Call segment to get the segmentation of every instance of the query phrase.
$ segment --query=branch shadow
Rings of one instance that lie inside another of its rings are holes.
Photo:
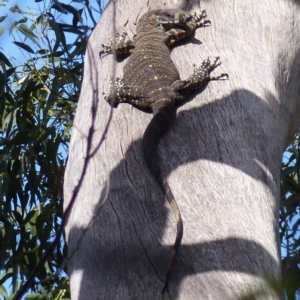
[[[70,261],[69,276],[76,270],[84,270],[81,284],[86,290],[80,294],[79,299],[111,299],[113,290],[116,296],[119,290],[129,289],[133,285],[137,286],[128,299],[157,299],[164,282],[167,263],[172,247],[160,245],[166,226],[167,215],[166,202],[158,186],[148,171],[143,160],[141,139],[132,143],[121,162],[111,171],[110,178],[109,197],[100,212],[96,207],[93,223],[84,234],[82,244],[93,242],[94,245],[77,249],[84,252],[73,257]],[[257,120],[257,116],[270,114],[270,105],[278,105],[271,95],[268,95],[268,104],[249,91],[241,90],[225,98],[192,110],[180,112],[172,129],[162,140],[160,147],[161,153],[166,160],[162,160],[163,168],[166,176],[181,165],[203,159],[228,165],[241,171],[267,185],[276,199],[276,188],[273,184],[279,180],[279,174],[274,176],[279,170],[283,146],[274,142],[274,136],[281,129],[271,119],[267,117],[263,120]],[[170,286],[172,300],[177,298],[181,282],[188,276],[213,271],[230,271],[262,276],[262,270],[279,269],[278,262],[269,252],[255,241],[232,237],[226,239],[189,245],[182,243],[172,271]],[[72,227],[69,237],[69,251],[76,246],[76,242],[82,235],[84,229]],[[103,188],[99,203],[105,198],[108,184]],[[203,114],[212,116],[210,125],[202,118]],[[268,130],[261,129],[273,125],[274,135],[270,136]],[[228,115],[224,114],[226,106],[237,113]],[[191,116],[199,122],[198,126],[190,125]],[[102,294],[95,296],[95,284],[97,284]],[[210,288],[221,288],[218,283],[210,282]],[[274,219],[277,218],[279,202],[274,210]],[[269,157],[278,157],[278,162],[271,161]],[[176,148],[168,147],[174,144],[174,136],[176,136]],[[239,116],[242,111],[244,115],[242,121]],[[267,145],[271,146],[267,151],[263,151]],[[198,253],[198,257],[193,257],[191,253]],[[223,120],[221,125],[215,120]],[[117,182],[116,178],[126,179]],[[91,294],[87,295],[88,286]],[[257,138],[261,133],[265,136]],[[232,148],[240,151],[232,152]],[[181,149],[179,154],[175,149]],[[256,115],[255,110],[261,112]],[[245,157],[252,157],[246,161]],[[232,157],[232,153],[238,156]],[[134,172],[138,168],[140,172]]]

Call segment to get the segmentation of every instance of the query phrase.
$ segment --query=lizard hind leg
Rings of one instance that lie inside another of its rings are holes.
[[[224,73],[220,74],[220,75],[215,77],[210,75],[211,72],[221,64],[218,56],[212,61],[208,58],[202,62],[202,64],[198,67],[194,66],[194,70],[193,74],[188,77],[187,79],[183,80],[177,80],[171,84],[171,88],[176,96],[175,102],[178,104],[184,100],[183,96],[193,91],[197,90],[202,89],[207,85],[209,81],[223,79],[228,78],[228,74]]]
[[[116,108],[119,103],[127,103],[137,107],[143,110],[149,110],[150,106],[153,101],[148,95],[147,91],[143,87],[139,86],[129,86],[125,85],[123,79],[116,77],[114,86],[112,83],[108,97],[104,93],[104,98],[111,106]]]
[[[124,85],[123,79],[121,79],[118,77],[116,77],[115,80],[114,85],[112,78],[110,81],[111,86],[110,88],[110,92],[108,96],[103,93],[104,97],[105,100],[113,107],[117,107],[120,102],[121,102],[119,98],[119,92],[118,92]]]

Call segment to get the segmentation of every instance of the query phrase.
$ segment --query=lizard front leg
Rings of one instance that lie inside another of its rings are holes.
[[[123,32],[123,33],[117,35],[117,37],[113,39],[109,39],[109,43],[107,44],[102,44],[102,48],[103,48],[99,53],[100,58],[103,54],[111,54],[115,52],[117,55],[122,54],[126,54],[131,53],[134,51],[135,45],[135,40],[133,39],[134,40],[127,39],[127,33]]]
[[[194,67],[194,73],[185,80],[178,80],[172,83],[170,87],[176,96],[174,101],[178,104],[184,100],[184,95],[188,94],[188,93],[205,87],[205,86],[209,81],[222,79],[223,78],[228,78],[228,74],[224,73],[216,77],[210,76],[210,73],[221,64],[218,56],[212,63],[209,58],[204,61],[199,68]]]
[[[167,31],[166,32],[166,41],[165,41],[167,45],[171,45],[182,39],[187,37],[191,35],[197,28],[209,26],[212,23],[208,20],[206,20],[207,15],[205,10],[203,10],[199,16],[195,12],[191,20],[185,23],[179,24],[178,27],[173,28]]]

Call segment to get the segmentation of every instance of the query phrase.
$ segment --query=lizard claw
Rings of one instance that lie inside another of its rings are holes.
[[[118,78],[120,77],[116,77],[115,82],[115,86],[116,88],[123,87],[124,86],[124,82],[123,79]]]
[[[200,67],[195,67],[195,64],[194,67],[194,74],[196,71],[197,73],[199,69],[206,69],[208,72],[209,73],[219,66],[220,64],[221,66],[220,58],[218,57],[217,56],[213,62],[212,63],[209,57],[207,59],[203,61]]]
[[[117,48],[117,52],[118,52],[118,48],[117,45],[119,44],[123,44],[127,35],[126,31],[121,33],[117,33],[117,35],[114,39],[110,38],[108,43],[106,44],[102,44],[102,49],[99,53],[100,59],[103,54],[110,54],[114,52]]]
[[[111,45],[107,44],[102,44],[102,49],[99,53],[99,55],[100,59],[103,54],[108,54],[112,53],[112,50]]]
[[[197,67],[195,64],[193,65],[194,69],[194,75],[199,75],[199,73],[205,73],[209,76],[209,80],[214,80],[225,79],[225,76],[227,80],[229,77],[227,73],[223,73],[218,76],[214,77],[210,77],[209,74],[215,69],[219,66],[221,65],[220,58],[218,55],[212,62],[209,57],[205,60],[202,63],[200,67]]]
[[[210,80],[220,80],[220,79],[224,80],[229,79],[229,75],[226,73],[222,73],[218,76],[214,77],[210,77]]]
[[[206,12],[204,9],[199,16],[198,14],[197,16],[196,11],[193,15],[193,18],[196,24],[197,24],[197,28],[202,27],[210,26],[211,24],[212,23],[208,20],[205,20],[207,16]]]
[[[209,67],[210,71],[210,72],[214,70],[216,68],[221,65],[220,59],[219,55],[218,57],[216,57],[212,64],[211,63]],[[227,80],[229,77],[230,76],[226,73],[222,73],[218,76],[214,77],[210,77],[210,80],[213,80],[226,79],[224,78],[225,76]],[[209,58],[208,59],[209,61]]]

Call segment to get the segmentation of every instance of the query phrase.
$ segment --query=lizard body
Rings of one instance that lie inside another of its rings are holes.
[[[166,9],[162,10],[149,11],[140,18],[137,25],[136,35],[133,40],[126,40],[126,34],[120,35],[108,45],[102,45],[103,49],[100,54],[115,52],[117,54],[132,53],[123,69],[123,81],[117,78],[115,84],[106,99],[114,108],[120,103],[128,103],[142,110],[152,111],[153,117],[145,131],[142,142],[145,161],[151,173],[158,183],[169,203],[177,222],[177,234],[168,265],[165,283],[159,298],[163,300],[163,294],[167,290],[173,261],[180,246],[183,234],[183,224],[180,211],[167,181],[160,168],[157,150],[160,139],[170,127],[176,117],[176,109],[185,99],[187,93],[204,87],[210,80],[215,80],[228,75],[224,73],[217,77],[211,77],[210,73],[220,64],[217,57],[212,63],[209,59],[204,61],[200,67],[194,69],[194,73],[185,80],[180,80],[179,74],[176,67],[171,59],[169,46],[181,39],[190,36],[196,29],[211,22],[205,20],[206,16],[205,11],[199,16],[177,9]]]

